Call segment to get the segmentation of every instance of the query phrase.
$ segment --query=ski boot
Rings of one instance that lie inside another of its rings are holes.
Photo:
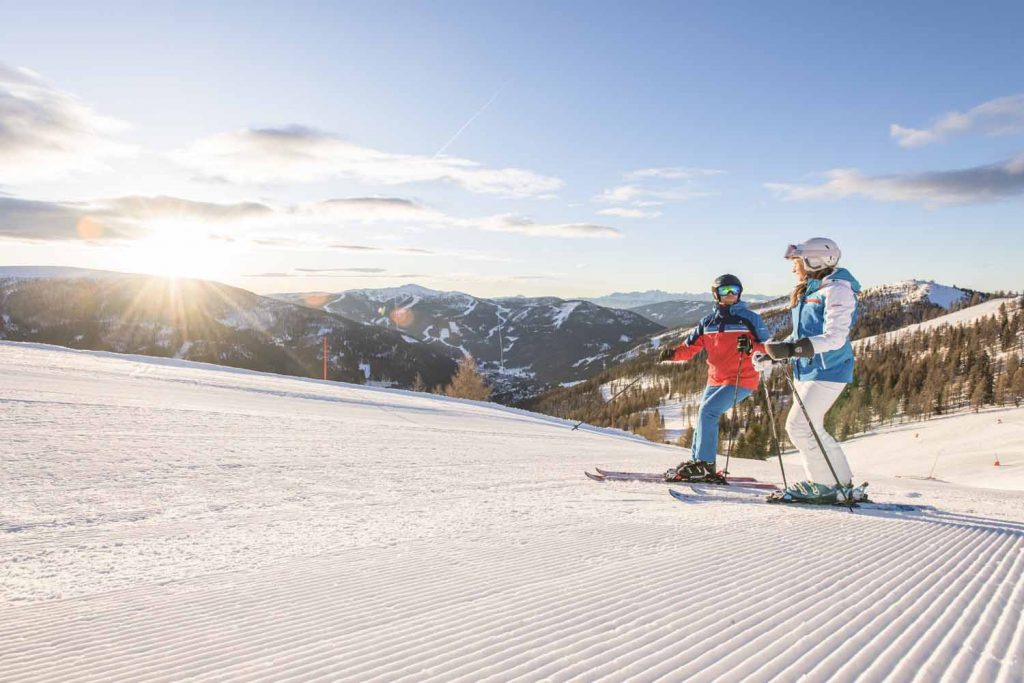
[[[714,464],[698,460],[694,461],[684,462],[677,467],[669,470],[665,473],[665,480],[669,482],[694,482],[725,483],[725,477],[723,474],[716,472]]]
[[[858,487],[847,486],[843,487],[832,486],[806,481],[791,484],[785,491],[771,493],[768,497],[768,502],[775,503],[798,503],[816,505],[856,505],[860,502],[870,502],[866,492],[867,482]]]

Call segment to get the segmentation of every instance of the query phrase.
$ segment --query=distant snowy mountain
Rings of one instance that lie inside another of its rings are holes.
[[[568,301],[554,297],[529,298],[521,297],[485,299],[458,292],[441,292],[414,285],[406,285],[398,288],[350,290],[336,294],[294,293],[273,295],[277,299],[319,308],[351,319],[401,332],[407,340],[422,342],[453,357],[469,354],[474,357],[502,400],[509,400],[531,396],[558,384],[582,380],[600,370],[606,360],[664,327],[634,312],[606,308],[581,300]]]
[[[714,309],[715,304],[711,301],[667,301],[637,307],[630,310],[643,316],[668,328],[694,325],[702,318]]]
[[[454,291],[443,291],[435,290],[414,284],[407,284],[398,287],[388,288],[374,288],[349,290],[350,293],[356,296],[361,296],[373,301],[386,303],[399,298],[417,297],[421,299],[462,300],[473,299],[470,295]]]
[[[647,290],[649,291],[617,292],[599,297],[585,298],[585,300],[604,307],[634,310],[638,308],[666,302],[676,302],[680,301],[693,302],[712,302],[713,298],[710,291],[695,293],[673,293],[660,290]],[[762,301],[772,298],[764,295],[744,293],[743,298],[749,302]]]
[[[329,379],[410,387],[419,372],[426,382],[445,383],[454,371],[454,363],[448,356],[404,338],[395,331],[368,326],[336,315],[256,295],[241,289],[202,280],[169,280],[157,277],[75,269],[7,268],[0,270],[0,339],[47,343],[75,348],[179,358],[307,377],[322,377],[322,339],[328,340],[328,375]]]
[[[921,302],[927,302],[948,310],[952,307],[969,301],[976,292],[972,290],[939,284],[933,281],[926,281],[910,279],[890,284],[865,289],[862,295],[862,299],[871,301],[878,305],[895,301],[905,304]]]
[[[954,308],[976,305],[985,301],[991,296],[987,293],[944,285],[929,281],[910,279],[894,283],[865,288],[859,296],[858,320],[853,331],[853,339],[887,332],[943,315]],[[791,314],[787,295],[751,307],[760,313],[773,334],[787,334],[791,328]]]

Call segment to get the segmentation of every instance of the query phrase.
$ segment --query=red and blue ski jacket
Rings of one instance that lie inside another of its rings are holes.
[[[707,350],[708,376],[708,386],[736,385],[737,373],[739,369],[739,387],[756,390],[760,376],[753,366],[750,355],[740,352],[737,347],[739,337],[745,335],[751,339],[753,351],[764,351],[764,342],[771,338],[771,333],[759,315],[748,309],[744,303],[738,302],[729,306],[720,305],[711,313],[702,319],[675,351],[672,361],[687,361],[703,350]]]

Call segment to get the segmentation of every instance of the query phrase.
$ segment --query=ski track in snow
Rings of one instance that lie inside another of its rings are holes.
[[[680,504],[659,483],[590,483],[581,472],[596,465],[658,471],[678,461],[680,450],[588,428],[572,432],[563,420],[464,401],[204,366],[0,342],[0,418],[5,444],[0,479],[0,680],[7,681],[680,681],[1024,681],[1024,494],[870,475],[878,500],[920,504],[923,512],[787,508],[765,505],[754,495],[728,491]],[[982,431],[1024,422],[1024,408],[970,416],[973,431]],[[778,464],[733,460],[732,472],[777,482]],[[955,430],[952,419],[913,426],[923,439],[896,431],[890,437],[928,443],[929,430]],[[1024,469],[1019,447],[999,475],[1019,489]],[[871,441],[882,436],[858,438],[851,459],[867,468]],[[932,465],[931,452],[905,453],[918,470]]]

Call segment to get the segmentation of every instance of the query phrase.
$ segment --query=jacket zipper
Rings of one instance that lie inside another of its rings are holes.
[[[795,338],[799,339],[800,331],[800,326],[802,322],[802,313],[805,302],[803,295],[800,299],[800,303],[798,309],[798,313],[795,325],[794,336]],[[800,379],[800,365],[798,360],[797,362],[793,364],[797,379]]]

